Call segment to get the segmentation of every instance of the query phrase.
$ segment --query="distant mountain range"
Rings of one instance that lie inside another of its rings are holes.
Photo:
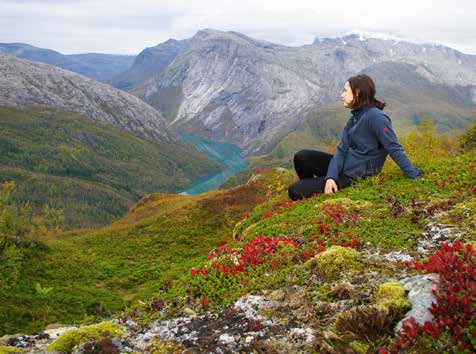
[[[25,43],[0,43],[0,53],[10,54],[18,57],[24,59],[41,62],[48,64],[57,66],[70,71],[76,72],[85,76],[101,82],[108,83],[114,77],[120,73],[130,68],[134,61],[135,55],[119,55],[91,53],[66,55],[50,49],[39,48]]]
[[[194,134],[212,139],[236,143],[244,149],[246,155],[259,155],[271,152],[290,134],[302,132],[317,139],[332,135],[338,136],[349,113],[337,99],[347,78],[360,73],[367,73],[374,77],[377,87],[377,97],[388,103],[386,109],[397,129],[405,129],[419,122],[423,115],[428,115],[440,131],[466,127],[471,120],[476,104],[476,55],[468,55],[442,45],[418,43],[379,36],[354,33],[334,38],[316,38],[312,44],[295,47],[290,47],[252,38],[237,32],[205,29],[196,33],[193,37],[181,40],[170,39],[154,47],[144,49],[135,59],[128,69],[113,76],[108,82],[118,88],[130,92],[157,109],[164,118],[163,123],[169,130]]]

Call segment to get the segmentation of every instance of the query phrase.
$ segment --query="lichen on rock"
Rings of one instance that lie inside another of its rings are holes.
[[[92,339],[102,339],[108,332],[111,337],[121,336],[124,332],[124,327],[116,323],[110,322],[102,322],[102,323],[79,327],[79,328],[66,331],[53,342],[47,346],[47,350],[53,351],[70,352],[74,346]]]
[[[476,226],[476,201],[473,197],[473,200],[464,201],[457,204],[454,207],[449,213],[451,218],[461,227],[463,226],[467,228],[474,229]]]
[[[389,282],[379,286],[376,292],[375,296],[376,306],[386,311],[387,312],[391,311],[394,313],[400,313],[402,314],[410,308],[411,308],[411,305],[407,298],[403,285],[397,282]]]
[[[352,349],[357,353],[362,354],[366,354],[370,348],[370,345],[363,342],[357,341],[351,341],[349,344]]]
[[[13,354],[26,353],[26,349],[21,348],[13,346],[0,346],[0,354]]]
[[[178,354],[183,352],[186,348],[182,343],[172,340],[166,339],[154,338],[151,344],[150,343],[146,350],[152,354]]]
[[[355,249],[347,247],[337,246],[332,246],[323,252],[318,254],[305,263],[313,273],[319,276],[322,280],[329,281],[335,280],[346,273],[350,273],[361,270],[363,265],[359,258],[359,253]]]

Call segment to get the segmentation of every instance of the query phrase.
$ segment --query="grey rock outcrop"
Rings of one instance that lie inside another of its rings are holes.
[[[432,291],[433,286],[438,283],[438,274],[426,274],[424,275],[419,275],[404,279],[403,278],[400,282],[408,292],[408,299],[412,306],[411,310],[405,314],[404,318],[398,323],[395,329],[396,332],[400,330],[403,322],[410,318],[414,318],[419,325],[423,325],[427,321],[431,322],[433,320],[433,316],[429,310],[433,302],[436,303],[437,301]]]

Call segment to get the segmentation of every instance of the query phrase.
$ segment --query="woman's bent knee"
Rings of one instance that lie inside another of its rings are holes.
[[[291,185],[288,189],[288,194],[290,199],[294,201],[297,200],[302,199],[302,196],[299,196],[296,189],[294,185]]]
[[[333,155],[319,150],[303,149],[294,154],[294,161],[299,160],[299,161],[312,160],[327,158],[327,159],[332,158]]]
[[[306,151],[308,150],[302,150],[298,151],[298,152],[294,154],[294,159],[293,157],[294,162],[299,161],[301,161],[305,159]]]

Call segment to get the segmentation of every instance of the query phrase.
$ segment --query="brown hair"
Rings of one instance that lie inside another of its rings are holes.
[[[375,99],[375,95],[376,91],[374,81],[367,75],[363,74],[361,75],[353,76],[348,79],[349,84],[351,88],[353,96],[353,100],[351,104],[351,108],[354,109],[360,108],[367,105],[372,107],[376,107],[383,110],[387,103]]]

